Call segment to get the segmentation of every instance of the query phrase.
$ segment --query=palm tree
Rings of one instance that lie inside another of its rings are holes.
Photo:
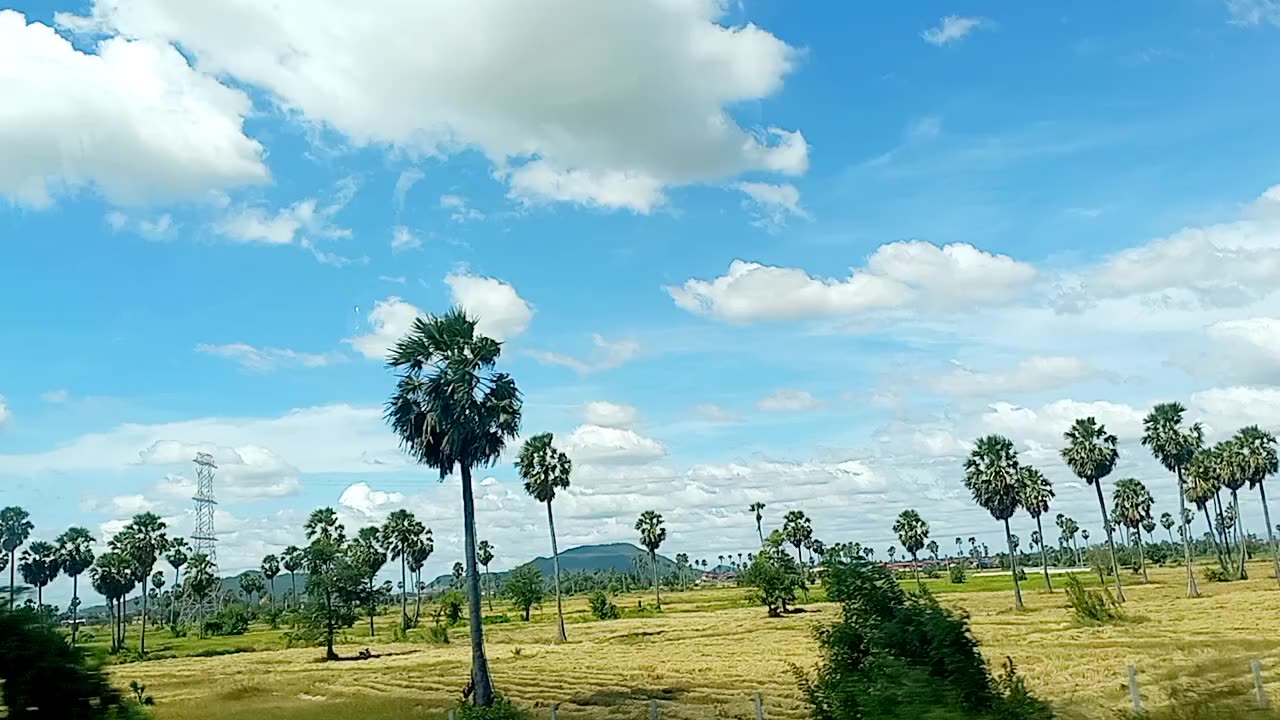
[[[414,580],[415,604],[415,612],[413,624],[416,624],[420,616],[422,593],[424,586],[421,580],[421,571],[427,561],[434,551],[433,533],[430,528],[424,528],[417,541],[409,557],[408,565],[410,573]]]
[[[274,580],[279,574],[281,569],[279,559],[275,554],[268,554],[263,558],[261,566],[261,572],[263,576],[269,583],[271,603],[273,607],[275,602],[274,589]]]
[[[76,644],[78,632],[78,608],[80,604],[78,593],[78,577],[93,565],[94,555],[91,546],[95,539],[84,527],[71,527],[56,539],[57,548],[62,572],[73,580],[73,595],[70,605],[72,616],[72,645]]]
[[[749,507],[749,511],[754,513],[759,538],[762,546],[764,541],[764,537],[762,531],[762,513],[766,506],[765,502],[755,501]]]
[[[184,584],[184,593],[192,598],[198,603],[203,603],[219,584],[219,580],[215,573],[214,564],[206,554],[197,552],[192,555],[188,563],[187,578]]]
[[[1220,566],[1224,573],[1229,572],[1225,556],[1220,543],[1220,535],[1215,529],[1208,504],[1216,497],[1220,487],[1220,465],[1217,455],[1218,451],[1216,447],[1200,449],[1186,466],[1184,495],[1186,500],[1192,503],[1203,512]],[[1190,535],[1188,526],[1186,535]]]
[[[122,649],[123,645],[123,599],[132,588],[132,569],[127,558],[114,550],[98,556],[90,570],[91,583],[94,589],[106,599],[112,621],[112,634],[111,651],[115,653]]]
[[[1052,593],[1053,589],[1047,563],[1047,554],[1043,540],[1042,515],[1049,511],[1049,502],[1055,497],[1052,485],[1039,469],[1029,466],[1020,466],[1019,471],[1020,493],[1019,502],[1028,512],[1036,522],[1037,533],[1040,538],[1036,543],[1039,547],[1043,574],[1047,590]]]
[[[956,554],[957,558],[964,558],[962,538],[960,537],[955,537],[955,543],[957,548],[957,552]]]
[[[553,586],[556,597],[557,617],[557,639],[562,642],[567,639],[565,628],[560,587],[560,574],[557,541],[552,506],[557,490],[569,488],[572,463],[569,457],[553,445],[553,434],[541,433],[530,438],[523,445],[516,462],[518,472],[523,480],[526,493],[546,505],[553,563]]]
[[[722,554],[718,556],[718,561],[717,570],[720,570],[725,567],[725,556]]]
[[[377,608],[377,597],[374,586],[374,580],[387,561],[388,551],[382,543],[383,534],[381,529],[375,526],[366,526],[357,531],[357,537],[350,547],[350,557],[353,565],[364,580],[365,586],[364,590],[369,618],[369,632],[371,637],[376,636],[375,619]],[[402,599],[408,588],[402,587]]]
[[[689,563],[689,556],[685,553],[682,552],[677,554],[675,559],[677,564],[681,585],[682,589],[687,589],[686,575],[685,570]]]
[[[786,540],[796,547],[800,565],[803,566],[802,546],[805,540],[812,536],[812,526],[810,520],[803,511],[794,510],[786,513],[782,530],[783,535]]]
[[[174,538],[170,540],[170,547],[165,556],[166,560],[174,570],[175,574],[173,583],[175,588],[179,585],[180,579],[180,570],[189,560],[189,556],[187,552],[189,548],[187,541],[182,538]]]
[[[1186,514],[1185,472],[1192,459],[1203,445],[1204,438],[1203,427],[1199,422],[1183,429],[1184,406],[1175,402],[1157,404],[1145,418],[1142,443],[1165,468],[1177,476],[1180,516]],[[1183,532],[1184,563],[1187,577],[1187,597],[1199,597],[1194,571],[1189,532]],[[1169,531],[1172,544],[1171,524],[1165,528]]]
[[[409,588],[407,577],[407,566],[409,558],[425,528],[412,512],[404,509],[399,509],[390,513],[381,530],[381,541],[392,559],[401,561],[401,630],[409,630],[410,622],[407,613],[407,596]]]
[[[895,545],[890,545],[887,549],[887,553],[889,557],[889,563],[893,564],[896,560],[896,555],[897,549]]]
[[[37,610],[43,607],[42,592],[44,587],[54,580],[60,574],[61,570],[57,548],[54,544],[43,541],[35,541],[30,544],[23,554],[19,564],[19,570],[25,583],[35,588],[37,592]]]
[[[490,465],[498,459],[507,441],[518,436],[522,404],[516,384],[507,374],[492,371],[502,351],[499,342],[476,333],[476,320],[469,318],[461,308],[454,308],[443,315],[416,318],[411,329],[391,350],[387,365],[400,371],[396,389],[386,405],[386,418],[400,439],[402,447],[419,463],[438,470],[441,481],[457,469],[461,477],[469,621],[472,650],[472,677],[475,705],[488,708],[493,702],[493,687],[484,646],[479,577],[477,569],[475,510],[471,475],[473,468]]]
[[[1165,512],[1161,514],[1159,522],[1161,527],[1163,527],[1168,533],[1171,545],[1175,543],[1175,541],[1172,533],[1172,529],[1176,523],[1171,513]]]
[[[648,549],[653,573],[653,582],[657,606],[661,610],[661,599],[658,580],[656,552],[666,537],[666,532],[661,515],[651,510],[646,510],[641,514],[634,527],[640,534],[641,544]]]
[[[1224,486],[1231,492],[1231,504],[1229,512],[1239,548],[1239,558],[1235,573],[1240,580],[1247,579],[1246,563],[1247,555],[1247,538],[1239,508],[1238,491],[1248,483],[1248,472],[1247,461],[1244,451],[1236,438],[1218,444],[1220,448],[1221,476]]]
[[[125,555],[132,564],[134,572],[133,579],[135,583],[142,585],[141,598],[142,620],[140,635],[140,654],[146,655],[147,603],[146,581],[154,571],[154,566],[169,548],[169,539],[165,532],[166,524],[160,517],[149,511],[136,515],[111,541],[112,548]]]
[[[493,587],[492,578],[489,572],[489,564],[494,560],[493,545],[487,540],[483,540],[479,542],[477,549],[477,560],[483,566],[485,575],[489,585],[489,589],[487,595],[488,599],[489,609],[492,613],[492,601]]]
[[[1142,547],[1141,532],[1143,524],[1150,520],[1153,503],[1152,495],[1141,482],[1133,478],[1126,478],[1117,481],[1113,493],[1113,508],[1116,521],[1130,530],[1135,538],[1134,546],[1139,557],[1145,583],[1150,581],[1145,564],[1145,554]]]
[[[1108,433],[1103,425],[1091,416],[1076,420],[1064,435],[1067,445],[1061,452],[1062,458],[1075,475],[1095,487],[1114,575],[1118,601],[1125,602],[1114,546],[1112,526],[1108,517],[1100,481],[1112,472],[1118,459],[1118,438]]]
[[[987,510],[995,519],[1003,522],[1009,551],[1015,598],[1015,608],[1020,611],[1024,608],[1009,521],[1019,505],[1021,483],[1017,456],[1012,442],[1003,436],[989,435],[978,439],[964,467],[965,473],[964,482],[977,504]]]
[[[292,603],[296,605],[298,601],[296,593],[296,572],[303,567],[304,563],[303,551],[298,546],[290,545],[285,548],[281,555],[281,562],[283,569],[290,573],[290,582],[291,586],[290,595]]]
[[[894,531],[907,552],[912,556],[913,570],[918,587],[924,589],[920,578],[919,569],[918,552],[925,547],[929,532],[929,526],[913,508],[901,512],[893,526]]]
[[[933,558],[935,565],[940,563],[939,552],[940,547],[935,540],[931,540],[926,544],[926,548],[930,553]]]
[[[13,608],[15,604],[16,582],[15,574],[17,562],[16,551],[29,538],[34,526],[29,520],[29,513],[23,508],[16,506],[9,506],[0,510],[0,547],[8,556],[8,563],[10,572],[9,593],[9,607]]]
[[[1277,442],[1275,436],[1255,425],[1239,429],[1234,438],[1241,452],[1250,489],[1256,487],[1259,492],[1268,534],[1268,544],[1272,551],[1277,582],[1280,582],[1280,552],[1277,548],[1265,493],[1264,481],[1268,476],[1276,474],[1280,467],[1276,446]]]

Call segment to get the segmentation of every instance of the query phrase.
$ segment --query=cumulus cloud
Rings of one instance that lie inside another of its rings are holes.
[[[741,127],[726,108],[774,95],[795,65],[799,52],[755,24],[729,28],[721,24],[727,7],[717,1],[600,3],[593,0],[557,0],[549,5],[458,0],[410,4],[389,0],[354,5],[333,0],[209,5],[198,0],[95,0],[87,17],[58,15],[64,25],[179,45],[196,57],[199,70],[259,88],[280,108],[344,134],[354,145],[388,145],[414,153],[446,155],[474,147],[488,157],[514,197],[527,202],[562,201],[645,212],[662,202],[664,187],[716,181],[753,171],[798,174],[808,169],[808,146],[798,131]],[[401,42],[387,35],[388,26],[414,42]]]
[[[453,303],[460,306],[477,319],[477,332],[500,341],[519,335],[525,331],[534,313],[532,306],[520,296],[512,285],[499,279],[456,272],[445,276],[445,283],[449,286]]]
[[[788,389],[781,389],[759,400],[757,404],[758,409],[770,412],[799,412],[816,410],[823,408],[823,403],[807,391]]]
[[[340,506],[367,519],[381,520],[395,507],[404,503],[406,497],[400,492],[385,492],[372,489],[367,482],[357,482],[344,489],[338,500]]]
[[[20,12],[0,9],[0,67],[23,70],[0,74],[0,97],[6,98],[0,120],[0,194],[21,205],[40,208],[50,205],[56,195],[90,185],[116,204],[139,204],[161,198],[197,198],[217,189],[267,181],[270,175],[262,160],[263,147],[243,133],[242,124],[252,107],[248,96],[192,69],[180,53],[171,46],[110,37],[96,44],[93,53],[79,51],[50,27],[27,20]]]
[[[235,448],[205,443],[191,443],[172,440],[160,440],[140,451],[138,455],[140,464],[176,468],[181,467],[190,468],[197,453],[209,453],[218,466],[216,472],[218,494],[235,499],[251,499],[279,497],[297,494],[301,488],[299,470],[269,449],[256,445],[243,445]],[[178,473],[178,483],[185,479]]]
[[[850,316],[865,312],[914,306],[955,309],[1009,301],[1032,281],[1036,274],[1033,267],[1004,255],[990,254],[966,244],[935,245],[924,241],[904,241],[884,245],[868,258],[865,268],[855,269],[847,279],[815,278],[802,269],[769,266],[738,260],[732,262],[727,274],[710,281],[688,279],[682,286],[666,288],[678,307],[694,313],[732,322]]]
[[[371,331],[367,334],[343,340],[367,358],[381,360],[385,359],[390,348],[399,340],[407,334],[414,320],[426,313],[395,295],[374,303],[374,308],[367,314],[367,322]]]
[[[590,359],[581,359],[572,355],[542,350],[528,350],[528,354],[542,364],[564,366],[583,374],[620,367],[639,354],[641,347],[637,341],[627,339],[611,341],[598,334],[592,334],[594,351]]]
[[[666,456],[666,449],[660,442],[629,429],[588,424],[577,427],[564,441],[563,449],[576,463],[606,465],[613,464],[631,464],[647,462]]]
[[[1083,402],[1064,398],[1034,409],[1003,402],[993,403],[980,419],[984,431],[1005,435],[1028,443],[1056,447],[1060,446],[1063,434],[1077,418],[1095,417],[1113,434],[1129,438],[1141,436],[1143,419],[1147,412],[1125,404],[1102,401]]]
[[[609,428],[626,428],[636,423],[638,412],[634,405],[604,401],[593,401],[587,403],[583,409],[583,418],[586,423]]]
[[[947,395],[970,396],[1042,391],[1063,387],[1091,376],[1094,372],[1086,363],[1077,358],[1061,356],[1033,356],[1006,370],[993,372],[978,372],[960,367],[945,375],[932,379],[930,383],[934,389]]]
[[[1246,383],[1280,383],[1280,319],[1268,317],[1255,317],[1215,322],[1206,329],[1207,343],[1197,343],[1199,352],[1190,357],[1184,365],[1190,370]]]
[[[347,361],[347,357],[338,353],[306,353],[285,348],[265,347],[258,347],[243,343],[235,343],[215,345],[202,343],[196,346],[196,351],[202,353],[235,361],[247,370],[263,373],[271,372],[278,369],[293,367],[312,368],[329,366]]]
[[[959,41],[981,26],[984,22],[982,18],[975,17],[947,16],[942,18],[939,24],[922,32],[921,37],[929,44],[940,47]]]
[[[349,203],[358,191],[358,185],[354,178],[347,177],[338,182],[331,197],[323,205],[317,198],[306,198],[274,212],[262,207],[241,205],[227,208],[215,226],[215,231],[224,238],[238,243],[276,245],[298,245],[310,250],[320,259],[324,259],[317,247],[316,242],[352,237],[351,229],[336,225],[336,217]]]
[[[748,197],[746,205],[753,215],[754,224],[769,229],[775,229],[785,225],[788,219],[792,217],[807,218],[808,214],[800,205],[800,193],[794,185],[788,183],[778,184],[758,182],[740,182],[734,186]]]

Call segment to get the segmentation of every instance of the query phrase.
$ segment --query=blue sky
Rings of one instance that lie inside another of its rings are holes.
[[[95,3],[16,3],[0,13],[0,202],[0,328],[0,503],[28,506],[42,539],[75,522],[106,538],[133,512],[150,508],[189,532],[190,456],[202,448],[220,457],[222,567],[237,571],[300,537],[301,516],[316,506],[335,505],[352,528],[408,505],[437,531],[436,570],[460,557],[457,487],[406,465],[377,414],[393,383],[377,357],[414,315],[462,303],[505,343],[503,364],[525,392],[525,433],[551,430],[576,460],[575,488],[560,502],[562,545],[632,539],[634,516],[656,507],[670,524],[669,551],[709,557],[752,547],[747,503],[763,499],[775,521],[789,508],[808,510],[820,537],[890,545],[892,517],[916,506],[946,548],[957,533],[996,541],[999,528],[965,497],[959,470],[969,440],[1002,431],[1058,484],[1058,510],[1099,531],[1091,496],[1055,460],[1057,437],[1075,415],[1096,414],[1122,436],[1125,474],[1148,481],[1162,510],[1174,509],[1173,482],[1136,447],[1136,427],[1152,402],[1178,399],[1218,437],[1250,422],[1280,428],[1280,306],[1280,177],[1274,68],[1280,63],[1280,6],[1273,0],[1181,0],[1159,3],[829,5],[658,0],[606,7],[582,0],[522,3],[278,3],[262,8],[187,0],[103,0]],[[479,523],[504,568],[545,550],[542,521],[505,461],[485,474]],[[1260,529],[1253,500],[1245,520]]]

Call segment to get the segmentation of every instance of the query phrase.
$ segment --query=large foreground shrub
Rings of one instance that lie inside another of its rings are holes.
[[[907,594],[884,567],[843,554],[826,558],[828,597],[842,604],[842,620],[818,631],[821,656],[815,677],[801,675],[801,688],[812,706],[815,720],[954,718],[968,720],[1041,720],[1053,717],[1048,705],[1030,695],[1009,661],[1000,678],[993,677],[979,652],[965,616],[942,607],[929,593]]]

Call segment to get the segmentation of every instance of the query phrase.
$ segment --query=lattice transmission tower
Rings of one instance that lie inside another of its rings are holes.
[[[214,477],[217,467],[211,453],[198,452],[195,458],[197,485],[194,501],[194,524],[190,542],[192,556],[202,554],[208,558],[214,577],[219,578],[217,567],[217,541],[214,520],[214,514],[217,503],[214,492]],[[221,592],[221,581],[219,580],[213,591],[203,598],[197,598],[186,592],[182,615],[182,624],[187,625],[200,622],[217,609]]]

